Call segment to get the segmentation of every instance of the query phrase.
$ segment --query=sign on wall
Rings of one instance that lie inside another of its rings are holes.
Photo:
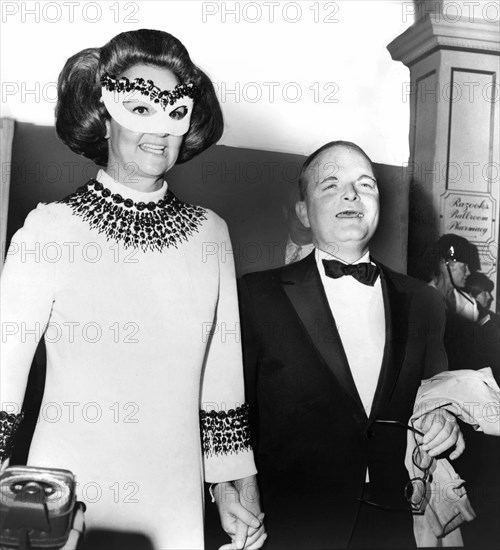
[[[440,213],[442,233],[452,233],[460,235],[476,245],[478,249],[481,263],[481,271],[487,275],[493,276],[496,272],[498,244],[494,238],[498,231],[496,218],[497,206],[495,198],[489,193],[447,191],[441,197],[441,206]]]

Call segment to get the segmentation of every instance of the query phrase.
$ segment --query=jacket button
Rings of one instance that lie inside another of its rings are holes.
[[[366,435],[368,439],[372,439],[372,438],[374,435],[373,431],[371,429],[367,430],[367,431]]]

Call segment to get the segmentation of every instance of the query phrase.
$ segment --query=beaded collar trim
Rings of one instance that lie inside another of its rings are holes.
[[[10,457],[12,451],[15,435],[20,423],[23,419],[24,413],[16,414],[10,414],[5,411],[0,411],[0,466],[3,462],[3,461]]]
[[[172,105],[179,99],[183,97],[188,97],[194,100],[199,96],[199,88],[191,83],[178,84],[173,90],[162,90],[153,84],[155,83],[151,80],[146,81],[142,78],[137,78],[131,81],[126,77],[122,77],[118,79],[105,73],[101,78],[101,85],[109,91],[128,92],[135,90],[139,91],[143,95],[149,97],[152,102],[157,103],[165,110],[167,106]]]
[[[115,240],[121,242],[125,248],[136,248],[145,251],[161,251],[172,246],[177,247],[183,241],[187,241],[192,234],[198,231],[202,221],[206,219],[206,210],[201,207],[188,204],[179,200],[169,189],[165,194],[164,198],[157,202],[136,202],[113,193],[94,178],[59,202],[67,204],[72,208],[73,214],[81,217],[90,224],[91,228],[105,234],[108,240]]]

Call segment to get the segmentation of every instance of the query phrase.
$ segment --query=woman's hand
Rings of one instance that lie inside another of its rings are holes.
[[[264,515],[261,511],[259,494],[256,476],[251,476],[232,482],[225,482],[217,484],[214,488],[213,492],[218,508],[222,526],[225,531],[230,537],[232,542],[223,546],[218,550],[252,550],[261,548],[267,537],[263,523]]]

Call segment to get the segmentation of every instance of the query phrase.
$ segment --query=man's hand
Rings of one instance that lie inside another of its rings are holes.
[[[422,443],[422,450],[427,452],[432,458],[455,446],[454,451],[449,455],[450,461],[458,458],[463,452],[465,448],[465,444],[463,436],[458,425],[456,417],[445,409],[437,409],[422,416],[418,427],[424,434],[423,438],[416,435],[418,443]]]
[[[213,491],[218,508],[222,526],[225,531],[231,538],[232,542],[223,546],[218,550],[252,550],[261,548],[267,537],[263,521],[264,515],[261,511],[259,494],[255,475],[233,482],[226,482],[217,484]]]

